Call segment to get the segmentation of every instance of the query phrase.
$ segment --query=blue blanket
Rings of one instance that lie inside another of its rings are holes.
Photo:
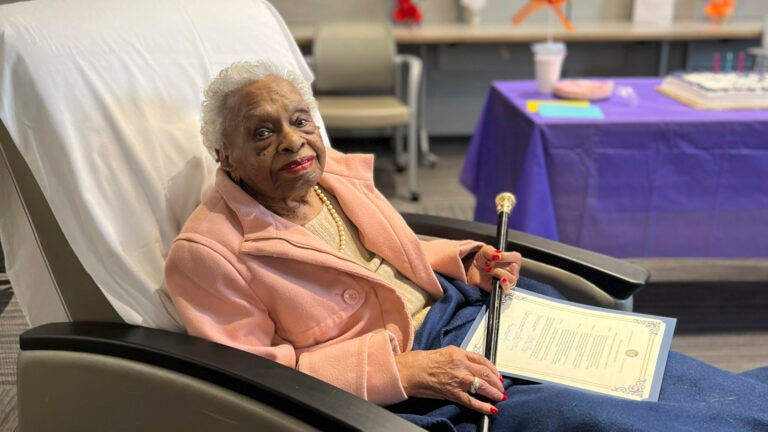
[[[741,431],[768,431],[768,366],[739,374],[724,371],[679,353],[670,352],[658,402],[639,402],[591,393],[550,384],[536,384],[520,380],[504,380],[509,399],[496,405],[500,412],[492,417],[491,431]],[[482,306],[488,302],[488,296],[474,287],[437,275],[446,295],[432,307],[423,325],[416,334],[414,350],[434,349],[450,345],[460,345]],[[447,401],[412,398],[405,402],[387,407],[393,412],[430,431],[475,431],[479,414]],[[522,277],[517,286],[525,289],[558,298],[563,297],[551,287]]]

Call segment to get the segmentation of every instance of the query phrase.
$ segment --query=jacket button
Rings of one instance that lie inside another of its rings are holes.
[[[359,298],[359,296],[358,292],[352,289],[348,289],[344,291],[343,296],[344,301],[348,304],[353,304],[357,302]]]

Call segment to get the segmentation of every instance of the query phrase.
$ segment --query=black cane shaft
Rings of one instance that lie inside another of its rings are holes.
[[[492,287],[490,295],[490,299],[489,310],[486,322],[486,334],[484,350],[484,356],[494,363],[496,362],[497,342],[498,338],[501,307],[501,303],[503,292],[499,280],[494,277],[492,281]],[[509,213],[501,211],[498,215],[497,232],[496,236],[497,242],[496,246],[498,250],[505,251],[507,240]]]
[[[497,343],[498,339],[503,291],[498,279],[494,277],[492,283],[490,297],[489,309],[486,322],[486,328],[484,348],[484,353],[485,357],[495,364],[497,355]],[[509,217],[509,211],[500,211],[498,214],[496,239],[497,241],[496,246],[498,250],[505,251],[506,249]],[[488,432],[490,425],[490,417],[487,415],[482,415],[477,429],[482,432]]]

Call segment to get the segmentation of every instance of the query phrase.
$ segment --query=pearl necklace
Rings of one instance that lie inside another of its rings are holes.
[[[346,242],[346,238],[342,221],[332,204],[317,184],[313,186],[313,188],[316,194],[323,204],[327,209],[331,216],[336,226],[339,238],[338,250],[343,253],[345,248]]]

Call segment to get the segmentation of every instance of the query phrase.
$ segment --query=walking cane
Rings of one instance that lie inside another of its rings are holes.
[[[486,330],[484,344],[484,353],[485,357],[495,364],[496,362],[497,345],[500,321],[501,303],[503,292],[498,278],[494,277],[492,280],[489,309],[486,321]],[[495,200],[498,218],[497,221],[496,245],[498,250],[506,251],[509,216],[516,202],[514,195],[508,192],[502,192],[496,196]],[[482,432],[489,432],[490,416],[484,413],[481,418],[477,429]]]

